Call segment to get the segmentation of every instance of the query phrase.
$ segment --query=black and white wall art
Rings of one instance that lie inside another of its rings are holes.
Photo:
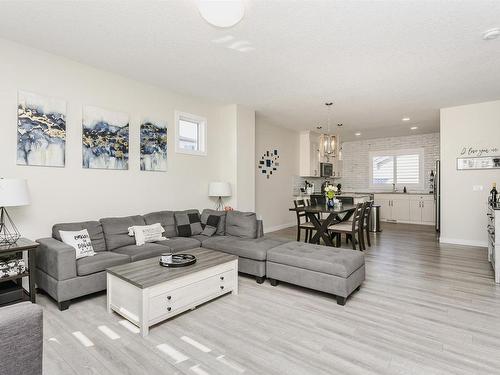
[[[266,176],[267,180],[273,175],[273,171],[275,174],[279,165],[279,158],[278,151],[279,150],[275,149],[270,151],[268,150],[263,154],[258,162],[258,167],[261,171],[261,174]]]
[[[143,171],[167,171],[167,123],[165,122],[153,121],[145,118],[141,123],[140,130],[140,169]]]
[[[51,98],[28,92],[19,91],[18,96],[17,141],[17,165],[41,166],[64,167],[65,163],[66,127],[66,102],[63,100]]]
[[[119,112],[110,111],[96,107],[86,105],[83,109],[82,132],[82,159],[83,168],[96,169],[115,169],[124,170],[128,169],[129,149],[129,118],[127,114]]]

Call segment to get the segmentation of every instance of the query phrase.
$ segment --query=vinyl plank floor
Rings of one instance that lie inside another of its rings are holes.
[[[440,244],[432,227],[384,223],[384,231],[372,236],[372,246],[365,253],[367,278],[360,291],[353,294],[344,307],[337,305],[333,296],[283,283],[274,288],[267,282],[258,286],[253,278],[240,275],[240,294],[224,296],[151,328],[149,337],[143,338],[120,323],[123,319],[118,314],[107,314],[105,292],[76,300],[67,311],[61,312],[48,296],[41,294],[37,299],[44,309],[44,373],[52,375],[67,374],[293,374],[301,375],[342,374],[393,374],[403,375],[500,374],[500,287],[494,284],[492,270],[487,260],[486,248]],[[296,228],[289,228],[267,235],[294,240]],[[73,332],[79,332],[93,344],[87,342]]]

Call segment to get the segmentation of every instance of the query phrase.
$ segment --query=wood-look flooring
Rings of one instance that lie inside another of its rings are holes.
[[[253,278],[240,276],[240,295],[227,295],[152,328],[148,337],[144,338],[126,328],[118,315],[107,314],[105,294],[95,295],[75,301],[67,311],[59,311],[54,302],[44,295],[38,295],[38,303],[44,307],[44,375],[66,374],[335,374],[500,374],[500,287],[494,284],[492,271],[483,248],[438,244],[433,227],[384,223],[384,232],[373,236],[372,247],[365,251],[367,278],[360,291],[354,294],[342,308],[330,295],[284,284],[272,288],[268,282],[258,286]],[[290,228],[269,235],[295,239],[295,228]]]

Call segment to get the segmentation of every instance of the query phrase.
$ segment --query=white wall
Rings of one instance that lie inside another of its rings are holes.
[[[441,135],[441,174],[442,178],[441,231],[441,242],[483,246],[487,246],[486,228],[487,222],[486,218],[487,200],[493,182],[500,183],[500,170],[456,170],[456,161],[464,147],[471,147],[475,149],[494,148],[500,149],[500,101],[493,101],[484,103],[441,109],[440,121]],[[473,191],[474,185],[483,187],[483,191]],[[497,151],[494,156],[499,156]]]
[[[294,176],[298,175],[299,167],[299,133],[295,131],[278,126],[269,122],[264,119],[257,116],[256,121],[256,135],[255,139],[256,147],[256,157],[254,161],[256,201],[256,212],[264,219],[264,228],[267,232],[291,226],[296,224],[295,214],[287,210],[292,206],[293,184]],[[268,150],[270,151],[277,149],[280,157],[279,160],[280,165],[268,180],[257,166],[257,164],[263,154]]]
[[[424,174],[426,186],[424,193],[429,191],[429,179],[431,170],[435,170],[435,163],[439,158],[439,133],[426,134],[398,137],[382,138],[356,141],[344,142],[342,146],[343,166],[343,173],[342,178],[338,181],[334,181],[342,183],[342,191],[354,191],[365,192],[374,190],[369,187],[369,151],[375,151],[422,148],[424,149]]]
[[[255,111],[237,104],[236,108],[237,112],[237,140],[236,144],[237,166],[237,204],[239,210],[253,212],[255,211],[255,175],[254,171],[255,151]]]
[[[230,146],[236,144],[236,119],[233,106],[225,106],[192,97],[177,95],[167,91],[43,52],[0,39],[0,176],[27,178],[33,201],[30,206],[11,209],[12,217],[24,235],[33,238],[49,235],[52,224],[59,222],[95,219],[102,217],[145,213],[153,210],[197,208],[211,207],[216,203],[207,197],[208,183],[214,180],[229,181],[236,191],[237,178],[236,147]],[[16,166],[16,147],[17,95],[18,89],[67,100],[66,168]],[[81,120],[83,104],[130,113],[130,141],[129,170],[96,170],[82,169]],[[139,122],[142,116],[168,120],[169,151],[168,172],[141,172],[139,166]],[[204,157],[174,153],[174,110],[191,113],[206,117],[208,121],[208,156]],[[236,199],[225,202],[238,208]],[[253,175],[255,171],[252,167],[245,173]]]

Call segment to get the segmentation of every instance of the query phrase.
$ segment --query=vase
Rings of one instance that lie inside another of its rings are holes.
[[[330,208],[334,208],[334,199],[327,198],[327,207]]]

